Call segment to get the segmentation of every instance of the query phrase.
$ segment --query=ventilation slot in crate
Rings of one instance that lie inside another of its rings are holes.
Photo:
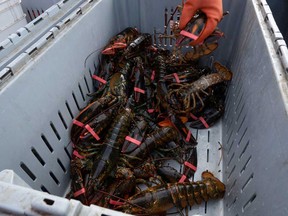
[[[32,171],[28,168],[24,162],[22,162],[21,161],[20,166],[25,173],[33,180],[31,181],[35,181],[36,179],[36,177]]]
[[[50,126],[58,140],[60,141],[61,139],[61,137],[55,126],[52,122],[50,122]]]
[[[67,130],[68,128],[67,124],[64,118],[63,117],[63,116],[60,111],[58,111],[58,115],[62,123],[64,128]]]
[[[42,134],[41,137],[44,143],[51,153],[53,153],[53,151],[54,151],[52,147],[45,136],[45,135]]]
[[[38,152],[37,152],[35,148],[34,149],[32,146],[31,151],[33,154],[35,156],[42,166],[45,166],[46,163],[45,162]]]

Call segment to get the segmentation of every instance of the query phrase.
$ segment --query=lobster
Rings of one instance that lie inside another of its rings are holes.
[[[89,200],[89,205],[93,204],[104,207],[109,208],[107,207],[112,208],[112,206],[118,202],[113,199],[118,198],[126,198],[130,196],[130,194],[135,193],[136,182],[136,178],[132,169],[124,167],[115,167],[115,172],[114,176],[107,179],[104,184],[106,188],[105,187],[105,191],[99,189],[97,193],[93,193],[93,198]]]
[[[197,156],[197,150],[196,146],[183,145],[183,143],[178,144],[174,142],[170,142],[166,147],[162,149],[158,149],[154,157],[155,162],[157,161],[156,166],[158,175],[166,182],[172,183],[175,182],[182,182],[191,180],[191,178],[194,178],[194,175],[197,170],[197,165],[198,161]],[[179,167],[177,166],[181,166],[180,170],[176,170],[174,167]]]
[[[83,109],[73,121],[73,124],[71,130],[71,139],[74,144],[77,144],[78,139],[80,134],[81,134],[83,128],[88,128],[86,127],[85,127],[90,120],[100,114],[107,109],[117,104],[120,105],[126,100],[125,89],[126,91],[126,81],[121,73],[114,73],[110,79],[110,83],[108,87],[108,93],[107,93],[102,97],[91,102]]]
[[[211,106],[206,106],[204,110],[201,112],[201,116],[199,117],[192,117],[194,118],[189,124],[190,127],[196,129],[203,129],[208,128],[214,125],[217,120],[224,114],[224,111],[225,107],[221,104],[220,104],[216,107]]]
[[[165,83],[166,65],[165,60],[163,56],[160,55],[156,57],[156,61],[158,65],[158,73],[159,79],[157,85],[157,96],[161,105],[163,109],[167,111],[167,115],[171,125],[173,125],[178,131],[182,136],[188,145],[189,144],[193,145],[197,144],[196,140],[191,133],[184,123],[182,121],[175,113],[171,108],[173,106],[178,106],[178,101],[171,97],[167,98],[169,97],[166,96],[169,92],[167,84]]]
[[[90,200],[89,204],[95,204],[100,205],[104,207],[110,207],[110,208],[114,205],[119,205],[120,202],[113,199],[118,199],[122,200],[123,198],[127,198],[134,194],[137,191],[141,191],[138,187],[139,184],[143,184],[149,187],[157,180],[156,166],[148,159],[139,165],[126,167],[125,165],[130,165],[124,160],[122,164],[120,159],[117,167],[115,167],[115,173],[113,176],[113,180],[110,176],[105,182],[105,187],[106,185],[105,191],[98,189],[99,193],[94,193],[94,197]]]
[[[88,122],[84,128],[83,128],[79,137],[79,140],[82,141],[89,141],[95,139],[97,140],[97,137],[98,135],[100,140],[100,133],[105,132],[105,130],[110,124],[115,114],[116,111],[117,113],[118,107],[116,106],[112,106],[98,115]],[[86,129],[87,127],[90,128],[92,128],[94,132],[90,132]]]
[[[171,208],[176,207],[179,209],[182,209],[196,204],[200,204],[204,201],[206,202],[212,199],[220,199],[224,197],[225,193],[225,185],[217,178],[213,174],[208,171],[204,171],[202,174],[202,181],[193,182],[173,183],[169,183],[166,185],[157,185],[149,188],[134,195],[128,199],[126,203],[117,207],[117,209],[121,209],[123,212],[131,214],[152,215],[164,213]]]
[[[124,141],[126,136],[129,131],[130,124],[134,115],[131,107],[133,103],[132,99],[130,98],[125,108],[123,108],[115,118],[111,126],[103,143],[103,147],[99,155],[95,160],[94,165],[89,176],[89,179],[86,187],[88,191],[88,196],[92,194],[96,190],[100,188],[102,184],[111,173],[115,167],[120,156],[120,152]]]
[[[130,159],[127,160],[131,162],[129,163],[133,163],[133,161],[140,161],[147,157],[151,152],[151,151],[160,146],[162,146],[168,142],[178,139],[178,134],[174,127],[161,127],[148,134],[147,136],[143,143],[140,144],[138,148],[137,148],[126,156]]]
[[[214,32],[205,40],[203,44],[195,45],[197,46],[191,46],[192,50],[188,50],[185,54],[182,49],[182,48],[189,45],[192,41],[197,39],[204,27],[206,23],[207,18],[205,14],[201,11],[197,11],[197,12],[186,25],[185,29],[181,30],[179,28],[179,21],[173,21],[172,18],[174,14],[177,10],[181,13],[182,7],[179,5],[171,16],[170,23],[170,28],[173,35],[162,34],[161,33],[159,37],[161,41],[164,37],[165,38],[175,39],[175,46],[173,49],[173,53],[169,61],[174,64],[178,62],[181,64],[185,63],[189,63],[197,60],[203,56],[207,55],[213,52],[218,46],[218,42],[219,38],[223,37],[224,34],[218,29],[214,30]],[[165,26],[169,26],[166,23]],[[164,32],[167,32],[166,28]]]
[[[232,72],[230,71],[225,67],[219,63],[215,61],[214,66],[217,72],[204,76],[203,76],[194,82],[190,83],[182,84],[175,83],[170,85],[173,85],[173,89],[170,90],[166,96],[166,100],[176,99],[179,103],[181,103],[184,108],[183,110],[179,110],[179,106],[174,106],[174,104],[173,103],[171,107],[175,112],[179,113],[183,113],[185,114],[191,112],[191,110],[195,108],[196,106],[196,96],[201,102],[200,92],[207,94],[204,90],[211,86],[215,85],[222,82],[231,80],[232,78]],[[192,98],[192,102],[191,104],[191,100]]]
[[[140,118],[135,124],[128,136],[126,136],[125,141],[122,148],[121,153],[126,154],[128,154],[133,151],[137,148],[139,144],[143,142],[145,134],[147,133],[148,126],[148,122],[143,118]]]
[[[206,74],[208,72],[204,69],[197,69],[193,66],[191,66],[179,71],[179,69],[177,68],[172,69],[175,71],[177,70],[178,71],[177,73],[173,72],[164,76],[165,84],[166,82],[168,86],[169,85],[173,83],[189,83],[194,81],[198,79],[202,76]]]
[[[205,101],[205,106],[201,111],[197,112],[190,113],[189,124],[190,128],[201,129],[207,128],[209,127],[216,123],[217,120],[224,114],[225,108],[225,92],[227,88],[227,84],[225,83],[221,83],[217,84],[212,87],[209,95]]]

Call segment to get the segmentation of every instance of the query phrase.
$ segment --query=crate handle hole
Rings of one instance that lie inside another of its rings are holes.
[[[52,206],[53,205],[55,201],[50,199],[45,198],[43,201],[48,205]]]

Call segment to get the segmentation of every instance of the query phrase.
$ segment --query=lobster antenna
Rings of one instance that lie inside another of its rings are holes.
[[[96,190],[99,191],[99,192],[104,194],[115,198],[125,202],[129,204],[137,207],[143,209],[141,210],[146,210],[146,209],[136,204],[134,204],[128,201],[127,200],[115,195],[111,194],[109,194],[109,193],[99,189]],[[118,207],[114,208],[117,209],[117,208]],[[120,206],[121,208],[121,205]]]
[[[171,160],[174,158],[170,157],[165,157],[161,158],[153,158],[153,161],[158,161],[167,160]]]
[[[125,157],[132,159],[133,159],[137,160],[142,161],[142,160],[143,159],[138,157],[125,154]]]
[[[220,166],[221,161],[223,157],[223,148],[222,144],[218,141],[218,143],[220,146],[218,150],[222,151],[221,152],[221,156],[218,163],[218,166]]]
[[[84,64],[84,68],[86,68],[86,64],[89,57],[93,54],[99,51],[100,50],[104,49],[104,47],[103,47],[96,49],[89,54],[85,59]]]

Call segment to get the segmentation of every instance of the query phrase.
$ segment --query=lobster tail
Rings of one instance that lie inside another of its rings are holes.
[[[216,199],[223,198],[225,194],[225,188],[226,190],[224,183],[223,183],[210,172],[206,171],[205,170],[202,174],[202,178],[205,183],[207,187],[207,193],[209,198],[212,199]]]
[[[217,72],[221,77],[224,81],[228,81],[232,79],[232,72],[229,70],[224,66],[218,62],[214,62],[214,66]]]
[[[158,214],[165,212],[174,206],[177,206],[181,208],[185,208],[196,204],[200,204],[204,201],[208,201],[211,199],[216,199],[223,198],[225,193],[225,185],[217,178],[210,172],[207,171],[202,173],[203,180],[195,182],[175,183],[171,183],[164,186],[157,185],[140,192],[129,198],[127,203],[121,206],[124,212],[132,214],[147,214],[151,215]]]
[[[157,64],[157,66],[159,81],[164,81],[164,77],[166,74],[166,65],[164,57],[162,55],[158,55],[155,59],[155,60]]]

